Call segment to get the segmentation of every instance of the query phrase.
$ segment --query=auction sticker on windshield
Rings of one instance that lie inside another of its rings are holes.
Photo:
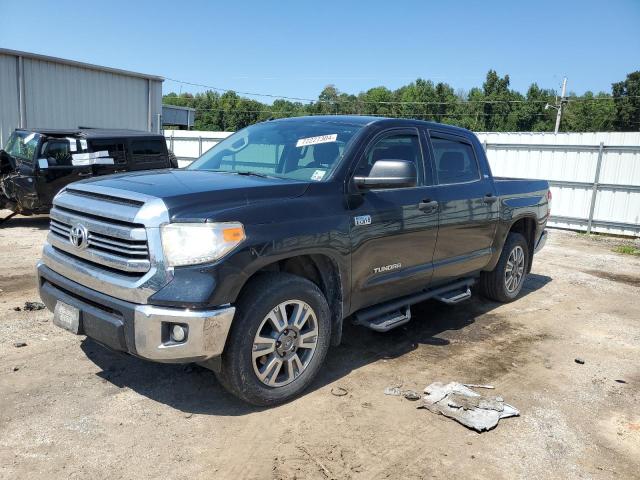
[[[326,171],[322,170],[315,170],[311,177],[311,180],[316,181],[320,181],[324,178]]]
[[[337,134],[332,134],[328,135],[325,135],[305,138],[299,139],[296,144],[296,147],[301,147],[318,144],[325,143],[335,142],[337,139]]]

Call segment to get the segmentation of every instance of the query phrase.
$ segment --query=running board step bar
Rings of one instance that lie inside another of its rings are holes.
[[[376,317],[368,320],[360,319],[356,313],[355,320],[355,324],[364,326],[378,332],[387,332],[390,330],[410,322],[411,316],[410,308],[408,305],[400,309],[392,312],[386,313],[378,317]]]
[[[415,304],[433,298],[449,304],[454,304],[470,298],[471,294],[469,287],[475,282],[475,278],[466,278],[456,282],[433,289],[423,291],[360,310],[353,315],[353,323],[357,325],[365,326],[379,332],[385,332],[409,322],[411,318],[410,309],[410,305]]]
[[[465,290],[456,290],[447,292],[441,295],[435,296],[434,299],[450,305],[456,304],[466,300],[471,297],[471,291],[468,285]]]

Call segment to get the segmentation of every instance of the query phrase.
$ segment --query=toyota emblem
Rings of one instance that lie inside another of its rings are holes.
[[[81,224],[75,224],[71,229],[69,233],[69,242],[77,248],[82,249],[87,247],[88,236],[88,232],[85,226]]]

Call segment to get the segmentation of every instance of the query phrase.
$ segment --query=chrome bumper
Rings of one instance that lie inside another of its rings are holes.
[[[235,312],[235,307],[228,305],[206,310],[195,310],[139,304],[116,298],[78,283],[56,272],[42,262],[38,262],[37,268],[39,293],[42,300],[50,311],[54,311],[59,301],[76,308],[80,312],[78,333],[83,334],[113,349],[157,362],[178,363],[203,362],[222,354]],[[171,340],[170,331],[175,324],[182,326],[186,332],[185,339],[179,342]]]
[[[545,245],[547,240],[548,235],[546,230],[544,230],[537,243],[534,250],[535,253],[539,252]]]
[[[203,361],[222,354],[230,327],[235,313],[235,307],[228,307],[220,309],[204,311],[195,311],[164,308],[147,305],[135,306],[134,315],[135,347],[138,356],[151,360],[177,362],[181,360],[192,361],[196,360]],[[186,327],[187,335],[183,342],[174,342],[169,339],[168,328],[172,324],[179,324]]]

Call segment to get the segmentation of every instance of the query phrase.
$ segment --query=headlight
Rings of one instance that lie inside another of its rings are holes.
[[[174,266],[193,265],[215,261],[228,253],[245,240],[245,234],[243,226],[240,222],[230,222],[226,223],[201,223],[197,224],[189,223],[178,223],[161,226],[161,235],[164,254],[168,266]]]

